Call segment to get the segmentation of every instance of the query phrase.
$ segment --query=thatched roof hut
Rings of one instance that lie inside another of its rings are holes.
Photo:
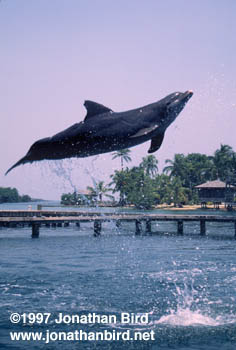
[[[219,180],[215,180],[213,181],[208,181],[195,187],[198,191],[199,198],[201,202],[202,206],[206,206],[207,201],[208,202],[213,202],[216,207],[223,202],[224,203],[233,202],[234,200],[235,187],[231,185],[228,185],[224,182]]]

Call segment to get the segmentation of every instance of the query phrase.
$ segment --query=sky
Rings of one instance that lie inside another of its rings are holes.
[[[120,160],[112,160],[111,153],[85,158],[60,161],[44,161],[18,167],[4,177],[6,170],[26,154],[32,143],[39,139],[50,136],[84,119],[86,112],[83,103],[87,99],[101,103],[115,111],[123,111],[139,107],[156,101],[175,91],[193,90],[194,95],[172,125],[168,128],[162,146],[155,154],[158,160],[160,170],[164,167],[166,159],[173,159],[175,153],[189,154],[195,152],[211,155],[223,144],[228,144],[236,151],[235,125],[236,111],[236,0],[200,0],[196,1],[182,0],[67,0],[0,0],[0,109],[1,127],[0,150],[0,187],[16,187],[20,194],[27,194],[35,198],[59,199],[62,193],[85,189],[96,181],[111,182],[110,175],[120,168]],[[147,154],[150,141],[131,149],[132,162],[128,166],[138,165]]]

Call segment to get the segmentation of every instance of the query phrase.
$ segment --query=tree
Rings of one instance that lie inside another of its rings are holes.
[[[127,179],[125,189],[126,198],[128,203],[134,204],[137,208],[142,209],[150,209],[155,203],[156,198],[156,194],[153,185],[153,180],[149,176],[145,174],[143,167],[139,166],[140,167],[134,167],[128,170],[127,175]]]
[[[154,186],[157,196],[156,198],[157,202],[157,203],[164,204],[171,204],[172,202],[172,195],[171,184],[171,180],[169,176],[164,174],[163,174],[156,176],[154,180]]]
[[[138,208],[143,208],[148,209],[152,207],[156,202],[157,195],[154,189],[153,184],[153,180],[149,176],[145,174],[143,167],[139,166],[140,167],[133,167],[130,169],[126,168],[125,170],[121,171],[115,171],[115,174],[111,176],[113,180],[112,184],[116,185],[115,186],[112,192],[120,192],[120,204],[123,205],[126,203],[133,204]]]
[[[30,202],[31,201],[31,197],[28,195],[22,195],[24,196],[20,196],[20,201],[23,202]]]
[[[182,186],[181,180],[177,177],[176,177],[172,179],[171,184],[172,196],[173,202],[175,207],[186,203],[187,201],[187,194],[186,196],[187,189]]]
[[[175,160],[173,160],[168,159],[164,162],[170,164],[164,168],[162,172],[166,173],[170,175],[170,177],[177,176],[181,178],[185,177],[184,176],[185,170],[185,156],[182,154],[175,154],[174,159]]]
[[[236,174],[236,154],[230,146],[226,145],[221,145],[220,149],[215,151],[214,156],[210,156],[198,153],[191,153],[186,156],[183,154],[175,154],[173,160],[167,159],[165,167],[162,174],[158,175],[158,161],[153,155],[149,155],[143,158],[139,166],[123,169],[124,161],[128,162],[132,160],[129,155],[130,150],[126,149],[113,153],[113,159],[120,157],[122,170],[117,170],[110,176],[112,180],[109,186],[105,186],[103,180],[91,187],[87,187],[90,191],[91,199],[91,203],[96,196],[101,202],[104,196],[114,198],[107,193],[112,190],[113,193],[118,192],[120,197],[119,205],[132,204],[139,208],[150,209],[153,205],[161,203],[173,204],[176,206],[189,203],[189,202],[196,203],[198,199],[198,195],[194,189],[195,186],[205,182],[215,180],[220,177],[223,181],[231,179],[231,182]],[[79,198],[77,193],[72,194],[64,194],[63,201],[78,204]],[[236,186],[236,177],[233,182]],[[109,188],[113,184],[113,189]]]
[[[168,173],[171,179],[178,178],[182,186],[189,189],[186,193],[190,202],[196,197],[193,190],[195,186],[210,180],[215,180],[217,172],[215,165],[211,157],[203,154],[197,153],[192,153],[185,156],[182,154],[177,154],[174,156],[174,160],[166,160],[166,163],[170,164],[164,168],[163,172]]]
[[[89,190],[90,191],[92,195],[96,195],[101,203],[103,197],[104,196],[108,198],[113,199],[113,196],[109,195],[108,192],[111,192],[111,188],[105,185],[104,186],[104,181],[98,181],[100,182],[96,183],[94,187],[88,186],[87,185],[87,190]]]
[[[220,149],[216,150],[214,154],[213,160],[216,168],[217,170],[217,176],[220,180],[224,181],[228,178],[227,177],[236,172],[235,164],[235,154],[232,148],[228,145],[222,145],[221,143]]]
[[[0,187],[0,203],[13,202],[20,202],[31,201],[31,200],[30,196],[26,195],[20,196],[17,189],[16,188],[12,188],[8,187],[7,188],[3,187]]]
[[[142,157],[142,161],[140,165],[145,171],[146,175],[153,177],[158,171],[158,161],[154,155],[149,155],[143,158]]]
[[[119,192],[120,196],[119,201],[119,203],[122,207],[125,203],[126,190],[128,179],[128,169],[124,170],[120,170],[122,171],[115,170],[115,172],[112,176],[111,174],[112,182],[108,185],[114,185],[113,193],[118,192]]]
[[[198,153],[191,153],[185,157],[185,168],[184,177],[182,178],[181,179],[183,186],[192,190],[195,186],[210,180],[215,180],[216,178],[216,170],[212,157],[210,157],[206,155]]]
[[[66,205],[80,205],[85,203],[85,202],[75,190],[73,193],[66,193],[62,194],[61,199],[61,204]]]
[[[124,162],[128,163],[129,161],[130,163],[131,159],[130,155],[129,155],[131,151],[128,149],[121,149],[123,150],[119,150],[111,154],[113,155],[112,159],[120,158],[121,162],[121,168],[123,171]]]

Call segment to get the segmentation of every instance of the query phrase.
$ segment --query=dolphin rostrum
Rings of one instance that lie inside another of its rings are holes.
[[[183,93],[177,92],[171,94],[157,102],[135,109],[123,112],[114,112],[109,108],[97,103],[90,101],[85,101],[84,105],[87,110],[87,114],[84,121],[75,124],[63,131],[51,137],[44,138],[37,141],[31,146],[27,154],[9,169],[6,174],[16,167],[22,164],[29,163],[46,159],[51,160],[61,159],[75,157],[85,157],[132,147],[147,141],[151,139],[151,145],[147,153],[152,153],[159,149],[162,143],[166,129],[177,117],[193,94],[192,90]]]

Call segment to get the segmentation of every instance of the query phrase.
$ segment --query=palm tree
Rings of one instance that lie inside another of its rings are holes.
[[[174,203],[174,207],[176,207],[183,203],[187,201],[187,197],[185,191],[186,193],[186,188],[183,187],[181,181],[182,180],[177,177],[174,177],[172,180],[171,186],[172,194],[172,199]]]
[[[158,171],[158,161],[154,155],[149,155],[143,158],[142,157],[142,161],[140,165],[145,171],[147,176],[153,177]]]
[[[96,183],[94,187],[88,186],[87,185],[87,190],[91,192],[92,195],[96,195],[99,199],[100,203],[102,201],[103,197],[103,195],[108,198],[113,199],[113,196],[108,194],[107,193],[107,192],[111,192],[111,188],[105,185],[104,186],[104,181],[98,181],[100,182]]]
[[[183,178],[183,174],[185,169],[185,158],[183,154],[175,154],[174,159],[174,160],[167,159],[165,162],[165,163],[169,163],[171,165],[166,166],[163,170],[164,173],[169,173],[169,174],[171,177],[176,176]]]
[[[233,170],[235,163],[235,155],[233,151],[232,147],[231,147],[227,145],[223,145],[221,144],[221,148],[215,151],[213,160],[215,165],[217,169],[217,173],[218,177],[219,178],[223,181],[227,178],[228,174],[230,174],[234,169]]]
[[[111,154],[113,155],[112,159],[120,158],[121,160],[121,168],[123,172],[124,161],[128,163],[129,161],[130,163],[131,159],[130,155],[129,155],[131,151],[128,149],[121,149],[123,150],[119,150]]]
[[[122,171],[115,170],[115,173],[109,177],[113,178],[112,179],[112,182],[108,185],[115,185],[114,190],[113,188],[113,193],[118,192],[120,193],[120,199],[119,201],[120,205],[124,205],[125,203],[125,187],[127,184],[127,172],[128,170],[127,167],[125,171],[122,170]]]

